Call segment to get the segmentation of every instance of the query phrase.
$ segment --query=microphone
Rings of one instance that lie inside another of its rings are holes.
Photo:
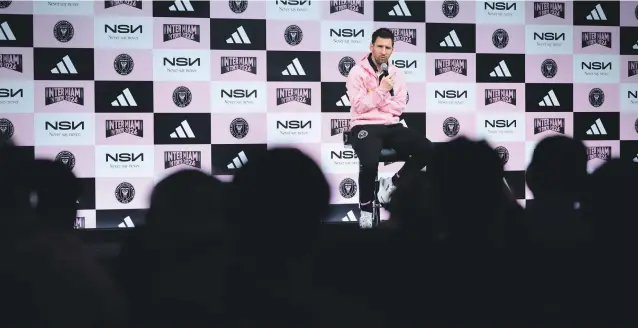
[[[381,64],[381,67],[382,73],[380,78],[382,79],[384,77],[389,75],[388,70],[388,64],[384,62],[384,63]],[[395,96],[394,95],[393,89],[392,89],[389,91],[391,96]]]

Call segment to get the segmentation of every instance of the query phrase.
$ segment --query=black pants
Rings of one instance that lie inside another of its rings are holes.
[[[374,199],[374,186],[376,177],[378,172],[380,151],[384,148],[391,148],[395,150],[401,158],[409,158],[398,172],[399,177],[403,176],[407,173],[416,172],[422,169],[427,165],[432,153],[432,146],[431,142],[418,132],[411,130],[400,124],[386,125],[373,124],[369,125],[360,125],[354,126],[351,130],[351,144],[358,157],[360,163],[359,178],[359,200],[361,205],[370,202]],[[363,210],[370,211],[371,205],[362,206]]]

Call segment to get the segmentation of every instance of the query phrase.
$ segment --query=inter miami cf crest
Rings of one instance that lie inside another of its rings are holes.
[[[636,132],[638,133],[638,119],[636,119],[634,127]]]
[[[130,55],[126,54],[119,54],[115,59],[113,64],[114,66],[115,71],[119,74],[124,76],[129,74],[133,71],[134,67],[134,63],[133,59]]]
[[[552,59],[545,59],[541,65],[541,73],[547,78],[552,78],[556,76],[558,68],[557,63]]]
[[[534,2],[534,18],[536,18],[548,15],[554,16],[563,19],[565,18],[565,2],[545,2]]]
[[[71,170],[75,167],[75,158],[74,154],[68,151],[61,151],[56,155],[55,160],[57,162],[61,163]]]
[[[14,132],[14,127],[13,123],[9,120],[4,118],[0,118],[0,141],[4,141],[8,140],[13,136]]]
[[[115,196],[118,201],[123,204],[127,204],[129,203],[134,199],[135,195],[135,190],[132,184],[131,184],[127,182],[121,182],[116,188],[115,192]]]
[[[295,46],[301,43],[303,39],[303,32],[299,26],[295,25],[291,25],[286,28],[286,29],[284,33],[284,37],[286,42],[291,46]]]
[[[56,23],[53,29],[53,33],[55,38],[60,42],[66,43],[72,39],[74,35],[74,29],[73,25],[69,22],[65,20],[63,20]]]
[[[336,1],[330,1],[330,14],[332,14],[346,10],[347,10],[363,15],[364,13],[364,1],[356,0],[340,0]]]
[[[192,100],[192,94],[189,88],[188,88],[184,86],[178,86],[173,92],[172,98],[175,105],[181,108],[187,107],[191,102]]]
[[[409,102],[410,98],[409,92],[406,92],[406,106]]]
[[[453,18],[457,16],[459,12],[460,7],[458,1],[452,0],[447,0],[443,2],[442,7],[442,14],[448,18]]]
[[[8,8],[11,5],[12,1],[0,1],[0,9]]]
[[[351,57],[347,56],[345,57],[344,57],[339,61],[338,68],[342,76],[347,77],[348,77],[350,71],[356,64],[355,60]]]
[[[503,165],[505,165],[509,160],[509,152],[506,147],[501,146],[499,146],[495,148],[496,153],[498,154],[501,160]]]
[[[452,117],[448,117],[448,118],[444,120],[442,128],[445,135],[449,137],[454,137],[459,134],[460,128],[460,124],[456,118]]]
[[[245,119],[241,118],[236,118],[231,121],[231,122],[229,127],[231,135],[237,139],[241,139],[247,136],[247,135],[249,131],[249,127],[248,123]]]
[[[638,4],[635,9],[635,16],[638,21]]]
[[[605,99],[605,95],[603,91],[599,88],[595,88],[590,91],[589,96],[589,100],[590,104],[594,107],[599,107],[603,104]]]
[[[497,30],[493,32],[492,39],[493,44],[496,48],[501,49],[505,48],[508,45],[509,41],[509,36],[507,32],[503,29],[497,29]]]
[[[22,73],[23,71],[23,55],[21,54],[0,54],[0,69],[4,68],[10,70]]]
[[[248,5],[248,1],[246,0],[229,0],[228,2],[230,10],[237,14],[240,14],[246,11]]]
[[[349,199],[355,196],[357,192],[357,185],[355,181],[350,178],[346,178],[341,181],[341,182],[339,186],[339,191],[342,197],[348,199]]]

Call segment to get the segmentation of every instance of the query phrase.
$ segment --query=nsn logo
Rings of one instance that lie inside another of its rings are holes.
[[[463,91],[455,90],[445,90],[443,91],[435,90],[435,98],[445,98],[449,99],[466,98],[468,97],[468,93],[467,90]]]
[[[295,120],[281,121],[277,120],[276,128],[292,129],[297,129],[312,128],[312,121],[307,121]]]
[[[608,69],[611,70],[612,68],[612,63],[610,62],[604,63],[606,62],[582,62],[581,65],[581,69],[596,70],[604,70]]]
[[[417,68],[417,61],[415,60],[404,60],[400,59],[398,60],[394,60],[393,59],[392,64],[398,68]]]
[[[144,161],[144,154],[142,153],[137,154],[133,153],[117,153],[113,155],[107,153],[106,156],[106,162],[135,162],[139,160]]]
[[[354,159],[358,158],[356,154],[353,150],[344,150],[340,151],[331,151],[330,158],[333,159]]]
[[[138,33],[143,33],[143,29],[142,25],[135,26],[133,25],[118,24],[115,24],[111,25],[105,25],[104,28],[104,33],[129,34]]]
[[[501,2],[485,2],[484,5],[484,9],[489,10],[505,11],[508,10],[516,10],[517,6],[517,4],[515,3]]]
[[[364,33],[364,29],[358,29],[360,30],[352,29],[347,29],[343,28],[345,29],[330,29],[330,36],[333,37],[365,37]]]
[[[246,98],[257,97],[257,90],[246,90],[238,89],[226,90],[222,89],[221,92],[221,97],[224,98]]]
[[[629,98],[638,99],[638,91],[628,91],[627,96]]]
[[[200,59],[201,58],[191,59],[193,58],[178,57],[168,58],[164,57],[163,62],[164,66],[168,65],[173,66],[189,67],[196,66],[201,66]]]
[[[534,32],[533,38],[534,40],[551,41],[556,41],[560,40],[564,41],[566,39],[565,34],[566,33],[560,33],[550,32],[540,33]]]
[[[276,4],[289,5],[304,5],[306,4],[311,5],[311,0],[276,0]]]
[[[24,97],[23,93],[23,89],[12,89],[0,88],[0,98],[7,98],[20,97],[20,98]]]
[[[517,127],[517,123],[516,120],[485,120],[485,127],[498,128],[502,128]]]
[[[60,121],[54,122],[52,123],[47,121],[46,123],[45,121],[45,130],[50,130],[48,129],[57,130],[77,130],[79,127],[81,130],[85,130],[85,126],[84,122],[80,122],[76,123],[72,121]]]

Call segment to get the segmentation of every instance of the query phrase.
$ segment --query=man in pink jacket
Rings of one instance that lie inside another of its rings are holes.
[[[401,70],[388,63],[393,50],[394,38],[393,32],[386,28],[381,28],[373,33],[370,48],[371,53],[362,59],[349,73],[346,86],[351,103],[351,144],[360,161],[359,182],[360,191],[359,196],[361,215],[359,222],[361,228],[371,228],[373,220],[372,213],[372,202],[374,198],[374,185],[378,170],[380,153],[383,147],[392,148],[403,157],[410,157],[399,171],[391,178],[381,179],[377,197],[381,203],[387,203],[399,177],[411,172],[417,172],[425,167],[431,154],[431,142],[418,132],[409,129],[399,122],[407,101],[407,90]],[[425,92],[424,89],[416,92]]]

